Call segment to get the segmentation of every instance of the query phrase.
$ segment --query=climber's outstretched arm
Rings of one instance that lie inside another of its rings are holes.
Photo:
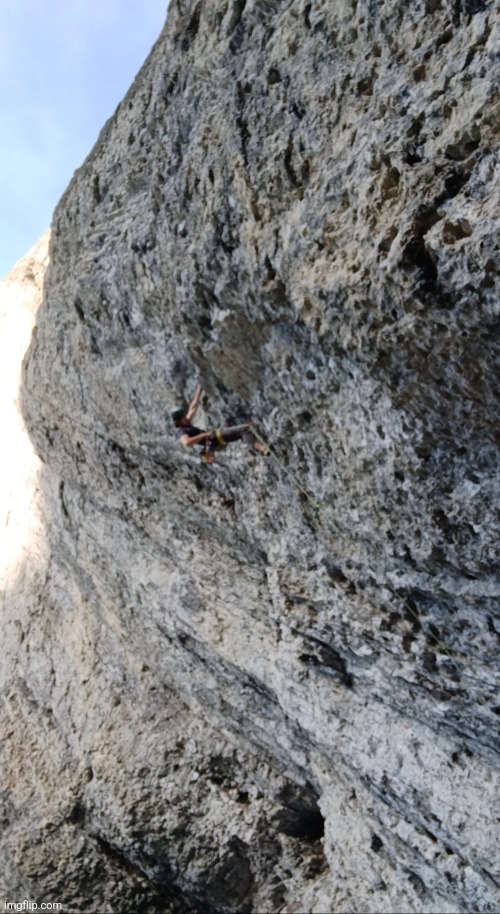
[[[189,437],[188,435],[184,435],[180,438],[180,442],[186,447],[191,447],[198,444],[211,437],[212,433],[211,431],[207,431],[195,436]]]
[[[186,417],[190,422],[194,417],[198,408],[203,391],[202,386],[198,385],[194,396],[189,406],[188,410],[186,414]]]

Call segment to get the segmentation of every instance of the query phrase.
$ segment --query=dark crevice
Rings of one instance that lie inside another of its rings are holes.
[[[137,876],[142,879],[149,879],[144,872],[139,866],[131,861],[120,849],[113,845],[105,838],[99,835],[90,833],[89,837],[92,838],[103,855],[114,863],[118,867],[122,869],[127,873],[131,875]]]
[[[193,42],[198,32],[201,14],[201,1],[195,8],[187,26],[184,35],[181,46],[183,51],[186,52]]]
[[[64,494],[64,483],[62,480],[59,485],[59,496],[61,507],[64,517],[68,520],[70,520],[70,516],[66,504]]]
[[[455,142],[447,145],[445,149],[445,157],[450,160],[457,161],[462,161],[468,159],[479,147],[481,138],[479,128],[474,124],[470,129],[465,131]]]
[[[297,102],[292,102],[289,109],[291,113],[293,113],[297,118],[300,122],[306,114],[306,110],[304,106]]]
[[[413,166],[422,162],[423,158],[419,151],[419,147],[414,144],[410,144],[405,147],[404,160],[408,165]]]
[[[215,909],[204,901],[203,904],[186,895],[175,886],[170,865],[161,852],[161,863],[157,863],[154,855],[144,852],[144,859],[149,869],[152,864],[155,871],[153,877],[138,863],[131,860],[124,852],[100,835],[90,833],[89,836],[95,844],[102,857],[106,859],[112,867],[119,871],[126,894],[126,910],[133,911],[137,914],[146,914],[152,910],[165,910],[172,914],[183,914],[188,910],[192,914],[215,914]],[[144,836],[140,833],[136,836],[140,839]]]
[[[458,169],[454,169],[444,178],[444,190],[435,200],[435,207],[440,206],[445,200],[452,199],[458,195],[465,186],[469,180],[470,176],[469,172]]]
[[[299,187],[301,183],[296,174],[291,163],[293,152],[293,140],[291,134],[284,154],[284,160],[285,170],[290,181],[294,187]]]
[[[346,662],[337,650],[330,645],[321,640],[308,634],[306,637],[310,649],[312,648],[314,652],[307,652],[299,655],[299,660],[306,665],[316,667],[320,670],[331,672],[337,675],[345,686],[352,687],[353,683],[353,679],[347,668]]]
[[[229,47],[232,54],[236,54],[242,44],[244,36],[244,27],[241,20],[246,4],[246,0],[235,0],[231,17],[228,27],[228,32],[233,34],[229,43]]]
[[[273,823],[279,832],[293,838],[296,838],[308,843],[318,842],[324,835],[324,818],[318,806],[318,796],[313,790],[299,787],[289,783],[280,793],[278,798],[282,807],[273,818]]]
[[[434,282],[437,280],[438,273],[436,263],[433,256],[428,250],[422,237],[417,236],[411,239],[404,248],[401,264],[406,269],[416,267],[420,272],[424,280]]]
[[[85,316],[81,299],[78,296],[74,301],[74,306],[79,318],[83,323],[85,319]]]
[[[402,268],[406,270],[414,270],[418,271],[419,281],[417,291],[420,296],[430,293],[438,294],[438,272],[437,265],[434,255],[428,248],[424,239],[429,230],[442,218],[442,214],[438,211],[435,206],[422,208],[415,217],[412,228],[413,235],[409,240],[403,250],[401,261]],[[442,307],[450,306],[448,300],[444,300],[446,296],[442,293]]]
[[[489,0],[465,0],[464,9],[467,15],[471,16],[483,11],[488,8],[489,4]]]
[[[241,140],[241,150],[246,170],[249,166],[248,155],[248,142],[250,138],[250,132],[248,128],[247,120],[244,118],[245,98],[245,91],[243,86],[238,81],[236,91],[236,106],[237,110],[236,125],[239,131]]]
[[[289,179],[293,186],[299,188],[308,182],[310,175],[311,168],[309,158],[303,158],[299,163],[299,172],[292,166],[292,158],[294,151],[293,136],[290,132],[288,143],[284,155],[284,165]],[[305,149],[301,140],[299,143],[299,153],[304,154]]]

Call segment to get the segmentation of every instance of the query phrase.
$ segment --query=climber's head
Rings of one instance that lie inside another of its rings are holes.
[[[175,407],[171,412],[171,417],[174,424],[177,428],[183,424],[183,420],[186,418],[187,408],[186,406]]]

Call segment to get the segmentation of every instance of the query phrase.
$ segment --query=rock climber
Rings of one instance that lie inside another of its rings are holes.
[[[191,424],[199,405],[203,390],[199,385],[189,406],[178,406],[170,412],[176,431],[176,435],[184,446],[189,448],[198,445],[202,448],[201,458],[205,463],[215,463],[215,452],[236,441],[243,441],[253,453],[268,457],[269,449],[253,433],[249,424],[224,428],[220,428],[210,431],[203,430]]]

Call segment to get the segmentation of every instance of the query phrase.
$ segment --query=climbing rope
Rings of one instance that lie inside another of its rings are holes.
[[[268,452],[295,486],[305,497],[313,508],[315,512],[319,512],[322,503],[315,499],[314,495],[301,484],[294,473],[287,468],[274,449],[261,435],[252,423],[249,423],[249,428],[260,443],[267,448]]]
[[[248,427],[257,440],[263,445],[293,486],[304,496],[314,513],[317,524],[321,526],[328,536],[334,532],[342,535],[350,533],[337,522],[331,518],[325,518],[322,511],[322,504],[309,489],[305,487],[294,472],[287,467],[274,448],[262,435],[256,428],[254,424],[250,422],[247,426],[240,427]],[[472,677],[464,664],[455,657],[447,644],[436,636],[432,635],[435,648],[447,657],[459,676],[477,684],[483,681],[471,666]],[[417,624],[421,627],[420,617],[408,601],[386,578],[381,586],[386,588],[393,596],[407,611]],[[97,438],[108,442],[113,440],[93,427],[87,426],[81,423],[72,423],[82,430],[90,432]],[[370,565],[366,565],[366,570],[370,572],[377,581],[377,571]],[[478,698],[480,704],[486,704],[486,699]],[[218,428],[214,433],[221,432]]]
[[[296,475],[284,463],[278,455],[276,451],[251,423],[249,426],[252,432],[262,445],[266,447],[269,453],[277,463],[291,482],[305,497],[315,512],[318,524],[322,526],[327,534],[332,533],[327,527],[335,528],[335,532],[345,533],[339,524],[331,519],[325,519],[321,513],[322,505],[308,489],[298,480]],[[480,676],[476,674],[471,676],[463,663],[454,656],[448,645],[437,637],[432,635],[435,648],[446,655],[459,677],[463,677],[476,684],[483,682]],[[389,590],[407,611],[417,624],[421,627],[420,617],[408,601],[388,580],[384,580],[382,586]],[[378,575],[373,566],[369,565],[365,568],[377,579]],[[486,704],[486,698],[478,698],[479,704]],[[471,667],[473,675],[475,670]]]

